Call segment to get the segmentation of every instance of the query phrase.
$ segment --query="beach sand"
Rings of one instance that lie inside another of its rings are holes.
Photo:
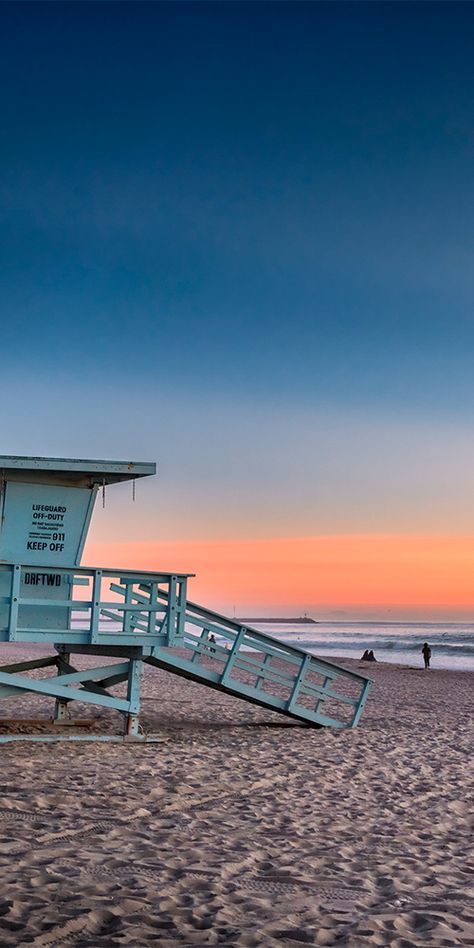
[[[157,670],[146,668],[142,722],[147,731],[163,738],[161,743],[145,745],[85,744],[9,744],[1,746],[0,849],[0,946],[76,946],[221,945],[256,946],[346,945],[351,946],[474,945],[473,751],[474,676],[469,673],[417,670],[383,663],[368,667],[340,660],[374,677],[375,684],[359,727],[353,731],[316,730],[287,723],[287,719]],[[48,716],[52,704],[33,697],[0,701],[0,715]],[[117,715],[94,708],[103,731],[117,730]],[[2,664],[27,651],[1,646]],[[91,717],[90,707],[77,705],[80,716]]]

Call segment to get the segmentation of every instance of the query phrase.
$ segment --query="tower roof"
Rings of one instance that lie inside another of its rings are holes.
[[[88,459],[54,458],[19,456],[0,456],[0,476],[7,480],[46,483],[52,482],[79,486],[106,485],[156,474],[156,464],[152,462],[124,461]]]

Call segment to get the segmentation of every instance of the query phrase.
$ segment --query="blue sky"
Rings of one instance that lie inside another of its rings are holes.
[[[239,3],[3,3],[0,12],[1,146],[0,150],[1,394],[7,409],[2,422],[4,452],[156,458],[161,466],[161,487],[151,489],[161,517],[149,522],[168,535],[301,535],[323,531],[471,530],[473,282],[473,5],[429,3]]]
[[[287,396],[394,403],[462,407],[471,396],[469,346],[473,340],[472,299],[472,31],[474,12],[467,4],[25,4],[2,7],[2,245],[4,344],[11,359],[21,359],[25,331],[33,343],[30,362],[48,367],[74,352],[92,371],[118,373],[117,361],[139,346],[140,356],[126,374],[172,382],[184,367],[190,389],[218,384],[260,392],[270,388]]]

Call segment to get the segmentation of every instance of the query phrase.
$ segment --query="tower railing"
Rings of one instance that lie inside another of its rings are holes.
[[[82,567],[42,567],[3,563],[0,568],[0,642],[53,643],[59,655],[47,661],[58,670],[57,680],[37,681],[24,677],[23,671],[43,667],[43,658],[0,669],[0,696],[28,690],[57,697],[57,720],[64,720],[64,709],[72,699],[113,707],[127,715],[126,735],[139,736],[140,673],[143,662],[191,679],[315,726],[355,727],[360,718],[372,681],[352,670],[316,656],[287,641],[282,641],[186,599],[188,574]],[[77,669],[69,660],[72,653],[124,658],[123,667],[111,665],[90,670]],[[111,694],[108,689],[127,680],[127,700]]]
[[[183,639],[186,596],[187,574],[181,574],[82,567],[47,567],[0,563],[0,641],[32,642],[104,645],[172,645]],[[147,584],[147,600],[137,609],[136,593],[143,582]]]
[[[159,646],[153,649],[149,661],[174,670],[179,674],[200,678],[211,686],[314,724],[337,727],[355,727],[360,719],[372,682],[367,677],[338,664],[327,661],[289,643],[275,638],[208,609],[192,601],[187,601],[182,645],[185,650],[176,652]],[[150,593],[149,584],[143,582],[133,595],[138,607],[143,608],[149,600]]]

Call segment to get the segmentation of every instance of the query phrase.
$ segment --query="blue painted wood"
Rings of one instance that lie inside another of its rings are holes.
[[[89,568],[78,565],[88,530],[95,498],[101,486],[156,473],[154,464],[131,462],[23,457],[0,457],[0,503],[3,515],[0,524],[0,641],[54,643],[59,653],[56,658],[7,665],[0,669],[0,696],[32,692],[55,698],[57,717],[68,717],[68,704],[75,699],[116,709],[125,719],[125,739],[139,739],[140,678],[143,661],[317,726],[350,727],[358,723],[372,683],[364,677],[203,607],[187,599],[187,580],[191,574]],[[121,661],[78,672],[71,663],[74,652],[102,657],[119,657]],[[32,680],[25,673],[51,664],[58,677]],[[109,693],[108,688],[127,681],[127,700]],[[28,552],[29,562],[19,564]],[[10,739],[0,735],[0,743]]]
[[[117,666],[106,665],[78,673],[63,659],[57,678],[36,680],[14,673],[0,672],[0,696],[29,690],[56,698],[56,707],[66,708],[70,700],[81,700],[113,708],[125,716],[125,731],[131,738],[139,736],[140,678],[142,660],[313,725],[341,728],[357,726],[371,685],[367,678],[237,622],[183,599],[187,575],[73,567],[68,569],[55,567],[55,571],[69,578],[67,583],[61,582],[61,598],[46,602],[50,617],[57,609],[59,628],[26,628],[21,624],[24,607],[36,608],[40,617],[45,606],[33,587],[26,587],[21,579],[28,568],[14,564],[0,564],[0,571],[8,573],[10,594],[3,597],[9,616],[8,626],[0,631],[0,640],[52,643],[68,652],[84,649],[90,654],[124,653],[125,661]],[[107,689],[122,681],[127,681],[127,701],[109,694]],[[72,599],[79,580],[88,585],[91,597],[84,600]],[[348,682],[357,687],[357,694],[347,693],[344,685]],[[72,620],[72,627],[61,626],[65,612]],[[208,639],[212,633],[218,639],[211,646]],[[185,650],[172,651],[170,646],[180,645]]]
[[[70,654],[66,651],[64,647],[59,647],[56,661],[57,663],[57,672],[58,676],[63,675],[74,670],[70,665]],[[63,698],[57,697],[55,701],[54,721],[60,722],[70,719],[69,708],[69,702]]]
[[[21,662],[17,662],[0,666],[0,671],[6,673],[11,673],[48,667],[56,665],[56,656],[49,656],[45,657]]]
[[[34,692],[55,697],[65,698],[69,700],[74,697],[82,702],[87,702],[128,712],[129,708],[129,702],[112,696],[95,693],[90,693],[84,689],[78,690],[75,696],[71,693],[71,689],[66,686],[57,683],[68,676],[63,676],[56,679],[32,679],[24,676],[12,674],[5,674],[0,672],[0,696],[4,697],[17,691]]]
[[[176,644],[175,624],[176,618],[176,585],[177,577],[172,575],[168,590],[168,605],[165,622],[164,631],[167,633],[169,645],[172,646]]]
[[[9,624],[8,633],[10,641],[15,641],[17,632],[17,631],[20,597],[21,579],[21,569],[19,565],[12,567],[11,582],[10,604],[9,619]]]
[[[141,659],[131,658],[128,664],[128,681],[127,696],[129,703],[129,708],[126,725],[126,732],[128,735],[139,736],[140,691],[142,668],[142,663]]]
[[[93,575],[92,604],[90,623],[90,638],[91,644],[97,644],[99,635],[100,606],[99,608],[101,597],[102,575],[102,570],[95,570]]]
[[[297,705],[297,700],[303,684],[307,670],[310,668],[311,662],[311,655],[306,655],[302,661],[300,670],[295,679],[290,698],[287,707],[289,711],[294,711]]]

